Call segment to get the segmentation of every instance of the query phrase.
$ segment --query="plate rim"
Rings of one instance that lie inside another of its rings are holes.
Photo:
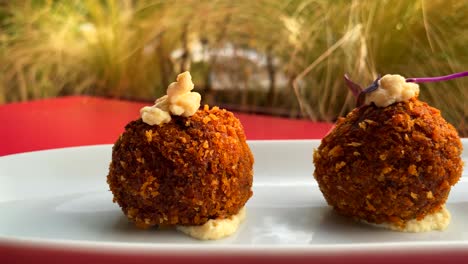
[[[330,255],[372,253],[381,254],[391,253],[416,254],[423,253],[429,251],[433,253],[440,252],[457,252],[468,253],[468,241],[425,241],[364,243],[342,244],[306,245],[254,245],[256,246],[241,245],[215,244],[211,243],[207,246],[204,241],[194,244],[180,244],[174,243],[160,244],[125,242],[99,242],[84,240],[49,239],[31,238],[17,238],[6,236],[0,236],[0,247],[4,245],[8,246],[39,249],[79,251],[87,252],[108,253],[141,254],[157,256],[165,255],[200,256],[209,254],[228,255],[237,255],[241,254],[254,255],[313,255],[332,254]]]

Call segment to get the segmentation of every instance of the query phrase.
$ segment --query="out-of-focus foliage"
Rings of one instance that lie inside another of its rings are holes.
[[[177,1],[86,0],[82,1],[20,0],[0,3],[0,103],[18,101],[62,95],[85,94],[145,100],[151,100],[161,95],[180,71],[191,70],[198,91],[202,93],[206,103],[226,105],[244,110],[310,118],[316,120],[332,121],[354,108],[354,100],[344,85],[342,75],[347,72],[352,79],[366,87],[379,73],[398,73],[408,77],[436,76],[468,70],[468,33],[468,6],[465,1],[451,0],[435,0],[329,1],[325,0],[279,1],[270,0],[236,1],[181,0]],[[468,78],[421,85],[421,99],[442,110],[443,115],[456,126],[462,135],[468,135],[466,108]]]

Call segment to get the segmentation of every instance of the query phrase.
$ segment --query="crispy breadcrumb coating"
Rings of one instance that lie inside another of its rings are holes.
[[[224,218],[237,214],[252,195],[253,165],[253,156],[246,142],[246,138],[241,123],[231,112],[215,107],[211,109],[206,106],[190,117],[173,116],[172,121],[166,124],[150,126],[140,119],[131,122],[126,126],[125,131],[115,143],[107,181],[114,196],[114,202],[118,203],[127,217],[140,227],[144,228],[157,225],[200,225],[206,223],[209,219]]]
[[[461,159],[462,145],[455,128],[444,120],[440,111],[414,98],[408,101],[401,102],[382,108],[372,104],[356,108],[344,118],[339,119],[334,130],[327,135],[314,153],[315,177],[326,200],[336,211],[344,215],[372,223],[391,223],[402,226],[411,219],[420,219],[429,214],[439,211],[445,203],[451,188],[459,179],[462,173],[463,163]]]

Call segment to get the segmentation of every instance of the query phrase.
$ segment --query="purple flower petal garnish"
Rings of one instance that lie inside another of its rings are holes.
[[[423,83],[428,82],[432,82],[445,81],[457,78],[466,77],[468,76],[468,71],[464,71],[466,72],[461,72],[443,76],[435,77],[430,77],[412,78],[408,78],[407,77],[406,82]]]

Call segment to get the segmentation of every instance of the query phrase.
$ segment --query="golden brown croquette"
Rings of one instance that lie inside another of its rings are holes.
[[[313,158],[315,166],[314,176],[327,202],[338,212],[344,215],[372,223],[392,223],[403,227],[406,221],[413,219],[423,219],[426,215],[439,211],[446,201],[451,187],[460,179],[463,164],[461,159],[462,145],[455,128],[445,121],[438,110],[412,97],[409,101],[396,103],[384,108],[377,107],[373,104],[365,105],[355,109],[344,118],[339,119],[335,127],[322,141]]]
[[[131,122],[125,127],[125,131],[115,143],[107,181],[114,196],[114,202],[118,203],[127,217],[140,227],[148,227],[158,225],[202,225],[210,219],[225,218],[237,213],[252,195],[253,165],[253,156],[246,142],[246,138],[241,123],[231,112],[214,107],[210,109],[206,106],[190,117],[173,116],[172,121],[166,124],[150,126],[140,119]]]

